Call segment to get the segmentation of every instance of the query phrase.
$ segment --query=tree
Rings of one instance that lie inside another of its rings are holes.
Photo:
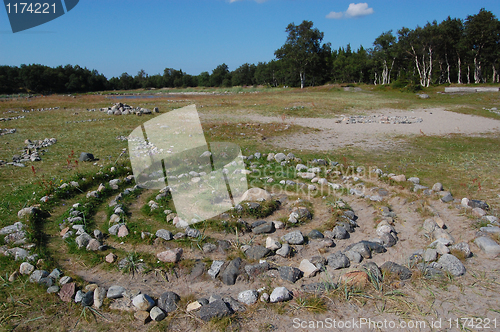
[[[375,39],[374,43],[374,50],[373,50],[376,61],[381,63],[382,71],[380,78],[382,79],[381,84],[390,84],[391,78],[391,72],[393,68],[396,56],[396,37],[392,34],[392,30],[380,34],[380,36]]]
[[[286,42],[282,47],[275,51],[276,58],[281,59],[290,64],[293,70],[299,73],[301,89],[305,86],[306,71],[308,71],[314,63],[318,61],[320,52],[322,48],[321,43],[324,37],[324,33],[313,27],[313,22],[304,20],[301,24],[297,26],[293,23],[289,24],[286,29],[288,36]]]
[[[228,68],[228,66],[224,63],[220,65],[215,68],[210,76],[210,86],[219,87],[223,86],[227,86],[228,81],[230,85],[231,77]]]

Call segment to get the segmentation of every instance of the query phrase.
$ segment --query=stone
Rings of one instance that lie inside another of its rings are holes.
[[[107,293],[105,288],[101,286],[102,287],[97,287],[94,291],[93,305],[96,309],[100,309],[102,307],[105,296],[106,298],[106,293]]]
[[[90,235],[86,233],[82,234],[77,237],[76,237],[75,241],[78,246],[79,249],[86,247],[90,241],[92,239]]]
[[[272,303],[283,302],[288,301],[292,299],[292,295],[290,291],[285,287],[278,287],[273,290],[273,291],[270,296],[269,301]]]
[[[381,270],[398,276],[400,280],[406,280],[412,277],[412,272],[406,267],[395,263],[390,261],[386,261],[380,268]]]
[[[276,254],[283,257],[288,257],[290,255],[291,249],[290,245],[286,243],[284,244],[283,244],[281,248],[277,250],[276,249]]]
[[[479,208],[483,210],[489,210],[489,206],[485,201],[472,199],[468,203],[468,205],[474,209],[475,208]]]
[[[44,278],[48,277],[49,273],[47,271],[43,270],[34,270],[36,271],[32,272],[29,278],[29,281],[33,283],[39,283],[42,278]]]
[[[106,255],[105,259],[107,263],[114,263],[117,258],[117,256],[113,253],[108,253],[110,254]]]
[[[82,301],[84,294],[81,290],[78,290],[75,295],[74,301],[76,302],[74,303],[80,303]]]
[[[320,239],[324,238],[324,235],[319,231],[315,229],[314,229],[310,231],[310,233],[306,236],[310,239]]]
[[[252,247],[245,251],[245,255],[250,259],[257,260],[265,257],[271,254],[271,250],[265,247],[258,245],[254,246],[252,246]]]
[[[116,285],[113,285],[108,289],[106,297],[110,299],[115,299],[123,297],[123,295],[126,291],[126,289],[124,287]]]
[[[221,274],[221,279],[224,284],[229,285],[234,285],[236,281],[236,279],[239,273],[239,269],[242,261],[240,257],[237,258],[232,260]]]
[[[375,262],[368,262],[366,264],[365,262],[362,266],[368,274],[370,278],[370,280],[378,282],[380,282],[383,280],[383,276],[380,269]]]
[[[144,325],[151,321],[150,314],[148,311],[144,311],[140,310],[134,313],[134,318],[140,322]]]
[[[146,311],[148,311],[152,309],[155,305],[155,301],[149,296],[145,294],[140,294],[135,297],[132,300],[133,305],[139,310]]]
[[[158,299],[158,303],[157,306],[161,309],[167,313],[168,313],[172,312],[176,310],[178,306],[177,305],[180,300],[180,296],[174,292],[170,291],[165,291],[167,292],[162,293]]]
[[[274,160],[279,163],[280,163],[286,159],[286,155],[283,153],[278,153],[274,156]]]
[[[331,234],[334,240],[335,239],[346,239],[350,237],[349,234],[345,228],[337,225],[337,226],[334,227]]]
[[[87,251],[95,251],[99,250],[100,245],[101,245],[98,240],[94,239],[91,239],[87,245],[86,248]]]
[[[427,233],[431,233],[438,227],[439,227],[435,221],[434,220],[434,219],[429,218],[424,221],[423,228]]]
[[[269,302],[270,297],[268,293],[263,293],[260,298],[259,300],[262,302],[267,303]]]
[[[70,282],[63,285],[62,285],[61,289],[58,294],[62,301],[65,302],[71,302],[73,298],[75,295],[76,288],[76,284],[74,282]]]
[[[270,237],[267,237],[266,242],[266,248],[273,251],[277,250],[281,248],[281,243],[276,240]]]
[[[345,251],[344,254],[349,260],[351,262],[355,263],[359,263],[362,261],[363,257],[358,252],[354,251],[353,251],[347,250],[349,251]]]
[[[200,319],[206,322],[214,318],[220,318],[228,316],[233,314],[234,312],[227,303],[220,299],[216,300],[208,304],[201,307],[198,315]]]
[[[349,286],[364,287],[368,285],[370,281],[369,277],[367,273],[363,271],[352,271],[344,274],[340,276],[339,282],[342,284],[348,285]]]
[[[455,244],[450,247],[450,251],[456,251],[460,252],[465,256],[463,257],[468,258],[472,257],[472,253],[469,246],[466,242],[461,242],[456,244]]]
[[[303,272],[300,270],[294,267],[286,266],[281,266],[278,268],[278,272],[281,278],[291,283],[295,283],[298,280],[303,277]]]
[[[438,253],[436,249],[426,249],[423,254],[422,256],[425,262],[429,262],[434,261],[437,259]]]
[[[416,185],[418,185],[420,183],[420,179],[417,177],[411,177],[407,179],[407,181],[411,182]]]
[[[346,249],[346,251],[351,251],[359,253],[362,257],[367,259],[371,258],[371,250],[369,246],[368,245],[367,241],[360,241],[362,242],[355,243],[351,245],[349,245]]]
[[[450,252],[447,246],[444,244],[440,242],[439,241],[436,245],[436,248],[435,248],[438,254],[442,255],[447,254]]]
[[[71,277],[69,276],[64,276],[59,279],[59,284],[62,286],[73,281]]]
[[[481,208],[477,207],[472,209],[472,214],[477,217],[482,217],[486,215],[488,213]]]
[[[403,173],[402,175],[396,175],[391,177],[391,179],[397,182],[402,182],[406,181],[406,177]]]
[[[462,206],[466,208],[470,208],[468,204],[469,204],[469,199],[467,198],[462,198],[461,203]]]
[[[112,214],[110,218],[109,223],[112,224],[121,222],[121,217],[117,214]]]
[[[347,256],[342,253],[343,252],[338,251],[338,252],[332,254],[327,258],[328,262],[328,266],[334,269],[337,269],[346,268],[350,266],[350,262]]]
[[[118,230],[117,235],[120,238],[125,237],[129,235],[129,231],[126,225],[121,225]]]
[[[276,229],[283,229],[285,226],[283,222],[279,221],[273,221],[275,228]]]
[[[14,272],[10,274],[9,279],[8,277],[9,282],[14,282],[20,275],[19,271],[15,270],[17,271],[14,271]]]
[[[17,232],[23,229],[24,227],[23,223],[21,222],[17,222],[12,225],[4,227],[0,230],[0,235],[6,235]]]
[[[95,160],[93,154],[91,153],[83,152],[80,154],[79,161],[88,162],[93,161]]]
[[[52,286],[47,289],[47,293],[49,293],[50,294],[59,292],[60,289],[59,286]]]
[[[496,242],[490,238],[485,236],[475,238],[474,242],[486,255],[494,257],[498,256],[500,253],[500,245]]]
[[[81,306],[88,307],[93,305],[94,294],[94,291],[89,291],[83,295],[81,303],[83,305]]]
[[[294,231],[289,233],[288,233],[281,237],[281,240],[289,244],[295,245],[299,245],[304,243],[304,238],[301,232],[299,231]]]
[[[274,223],[272,222],[265,222],[265,223],[252,229],[252,231],[254,234],[271,233],[275,231]]]
[[[28,275],[32,273],[34,271],[35,267],[31,264],[27,262],[22,262],[19,269],[19,273],[22,275]]]
[[[445,203],[446,203],[450,202],[454,200],[453,196],[449,192],[447,193],[441,197],[441,201]]]
[[[188,304],[186,308],[186,312],[196,311],[197,310],[203,306],[197,301],[196,301]]]
[[[303,259],[300,264],[299,267],[299,271],[300,269],[303,273],[304,277],[309,278],[309,277],[313,277],[319,272],[319,268],[308,260],[307,259]]]
[[[174,263],[178,262],[180,260],[183,253],[183,249],[181,248],[174,248],[176,249],[169,250],[162,252],[158,253],[157,256],[158,259],[163,262]]]
[[[192,229],[194,228],[187,227],[185,230],[186,236],[190,237],[191,238],[196,238],[200,237],[201,233],[196,229]]]
[[[102,232],[100,230],[96,229],[95,231],[94,229],[94,237],[98,240],[100,241],[101,240],[105,237],[104,236]]]
[[[21,219],[26,219],[35,214],[38,210],[36,207],[26,207],[28,208],[24,208],[18,211],[18,218]]]
[[[157,231],[155,235],[157,236],[155,237],[161,238],[167,241],[169,241],[173,239],[173,235],[170,231],[163,229],[161,229]]]
[[[207,271],[208,275],[214,279],[216,278],[220,271],[222,266],[224,265],[224,261],[216,260],[215,259],[212,263],[211,268]]]
[[[247,274],[251,277],[257,277],[260,275],[261,275],[270,269],[270,266],[268,262],[263,262],[258,264],[252,265],[249,264],[245,265],[245,270]]]
[[[112,310],[116,310],[130,312],[134,312],[135,308],[133,307],[131,299],[128,297],[122,297],[124,298],[119,298],[114,300],[110,305],[109,308]]]
[[[150,316],[153,321],[157,321],[158,322],[163,320],[166,316],[162,309],[161,310],[158,306],[154,306],[151,310],[150,312]]]
[[[395,233],[386,233],[381,236],[380,235],[380,240],[381,240],[384,247],[388,248],[394,246],[397,242],[397,238],[393,234]]]
[[[246,191],[241,197],[240,201],[270,201],[272,198],[271,194],[267,191],[263,189],[254,187],[256,188],[251,188]]]
[[[444,254],[438,259],[437,263],[439,267],[440,268],[450,273],[455,276],[459,276],[464,275],[466,271],[465,267],[459,259],[453,255],[449,254]]]
[[[254,290],[245,290],[247,291],[240,292],[238,295],[238,301],[247,305],[251,305],[257,302],[258,298],[258,292]]]

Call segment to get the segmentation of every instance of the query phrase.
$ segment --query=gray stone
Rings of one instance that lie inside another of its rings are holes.
[[[68,283],[72,282],[72,278],[68,276],[64,276],[59,280],[59,284],[62,286]]]
[[[93,305],[95,308],[99,309],[102,307],[104,299],[106,296],[106,289],[103,287],[98,287],[94,290],[94,294]]]
[[[19,273],[22,275],[28,275],[32,273],[34,271],[35,267],[31,264],[27,262],[22,262],[19,269]]]
[[[303,276],[303,272],[300,270],[294,267],[286,266],[280,266],[278,269],[279,274],[282,279],[287,281],[291,283],[295,283],[298,280]]]
[[[126,290],[124,287],[116,285],[114,285],[110,287],[107,292],[107,298],[114,299],[121,298],[126,291]]]
[[[472,199],[473,200],[469,200],[468,205],[473,208],[479,208],[483,210],[489,210],[489,206],[485,201]]]
[[[77,303],[78,303],[82,301],[84,294],[81,290],[79,290],[76,292],[75,299],[74,298],[76,304]]]
[[[269,299],[271,303],[283,302],[288,301],[292,299],[292,296],[290,292],[287,288],[283,287],[278,287],[273,290],[273,291],[270,296],[270,299]]]
[[[17,222],[12,225],[4,227],[0,230],[0,235],[6,235],[17,232],[23,229],[24,226],[22,222]]]
[[[397,241],[395,236],[393,236],[393,233],[385,233],[381,235],[380,238],[383,244],[386,248],[392,247],[392,246],[396,245]]]
[[[243,303],[247,305],[251,305],[257,302],[258,298],[258,292],[254,290],[245,290],[247,291],[240,292],[238,295],[238,301]]]
[[[407,181],[411,182],[417,185],[418,184],[420,183],[420,179],[417,177],[411,177],[407,179]]]
[[[406,280],[412,277],[412,272],[406,267],[395,263],[390,261],[383,263],[383,265],[379,268],[383,271],[389,272],[389,273],[397,275],[400,279],[401,280]]]
[[[481,232],[493,234],[498,233],[496,234],[500,233],[500,227],[496,226],[489,226],[485,227],[481,227],[480,230]]]
[[[202,248],[203,252],[205,253],[209,253],[214,252],[217,248],[217,246],[215,244],[211,243],[205,243]]]
[[[102,232],[100,230],[96,229],[95,231],[94,229],[94,237],[98,240],[100,241],[101,240],[105,237],[104,236]]]
[[[375,262],[368,262],[366,264],[365,262],[362,266],[366,271],[372,281],[380,282],[383,280],[383,276],[380,269]]]
[[[275,161],[279,163],[285,160],[286,159],[286,155],[283,153],[277,153],[274,157]]]
[[[42,278],[44,278],[48,277],[49,273],[47,271],[43,270],[36,270],[30,275],[29,280],[30,282],[35,283],[39,283]]]
[[[304,238],[301,232],[299,231],[294,231],[289,233],[288,233],[281,237],[281,240],[289,244],[295,245],[299,245],[304,243]]]
[[[306,236],[310,239],[320,239],[324,238],[324,235],[319,231],[315,229],[314,229]]]
[[[328,262],[328,266],[329,266],[334,269],[337,269],[346,268],[350,266],[350,262],[347,256],[342,253],[343,252],[337,251],[339,252],[334,253],[327,258]]]
[[[435,261],[437,258],[438,253],[436,249],[426,249],[423,254],[422,256],[424,261],[427,262]]]
[[[483,236],[484,237],[479,237],[474,240],[475,244],[487,255],[497,257],[500,253],[500,245],[489,237]]]
[[[60,289],[59,286],[52,286],[47,289],[47,293],[49,293],[50,294],[59,292]]]
[[[167,292],[162,293],[158,299],[158,303],[157,306],[161,309],[167,313],[168,313],[172,312],[176,310],[178,306],[177,305],[180,300],[180,296],[174,292],[170,291],[165,291]]]
[[[94,161],[95,159],[93,155],[94,154],[83,152],[80,154],[79,161],[87,162]]]
[[[108,229],[109,234],[113,235],[117,235],[118,233],[118,231],[121,225],[124,225],[122,224],[116,224],[114,225],[109,228]]]
[[[265,257],[271,254],[272,252],[271,250],[262,246],[258,245],[254,246],[252,246],[252,247],[245,251],[245,255],[250,259],[257,260]]]
[[[156,306],[155,306],[151,309],[150,314],[150,318],[154,321],[162,321],[166,316],[162,309]]]
[[[345,251],[344,254],[349,260],[351,262],[355,263],[359,263],[362,261],[363,257],[358,252],[349,250],[347,251]]]
[[[201,307],[199,313],[199,318],[204,321],[208,321],[214,318],[220,318],[231,315],[234,313],[227,303],[221,300],[222,299],[218,299],[208,304]]]
[[[94,291],[90,291],[86,293],[85,293],[82,298],[81,304],[85,307],[92,306],[94,298]]]
[[[222,272],[221,277],[222,282],[227,285],[234,285],[236,281],[236,279],[239,273],[239,269],[242,261],[240,257],[237,258],[232,260],[228,265],[224,271]],[[267,250],[269,249],[264,248]]]
[[[202,234],[196,229],[192,229],[194,228],[187,227],[185,231],[187,236],[193,238],[197,238]]]
[[[435,183],[432,188],[432,191],[437,192],[439,192],[443,190],[443,186],[442,184],[438,182],[439,183]]]
[[[252,229],[252,231],[254,234],[271,233],[275,231],[274,223],[272,222],[265,222],[265,223],[258,226]]]
[[[459,276],[464,275],[466,271],[465,267],[460,260],[456,257],[450,254],[443,254],[439,259],[437,263],[440,268],[450,273],[455,276]]]
[[[346,239],[350,237],[349,233],[347,231],[344,227],[338,225],[334,227],[332,231],[332,235],[334,239]]]
[[[454,200],[453,196],[448,191],[448,193],[442,196],[441,199],[442,202],[446,203],[450,202]]]
[[[313,277],[318,273],[320,269],[314,264],[308,260],[307,259],[303,259],[299,265],[299,271],[300,269],[303,273],[303,276],[307,278],[312,277]]]
[[[291,249],[290,245],[286,243],[284,244],[283,244],[281,248],[276,251],[276,254],[283,257],[288,257],[290,255]]]
[[[262,274],[270,269],[270,266],[268,262],[263,262],[258,264],[252,265],[249,264],[245,265],[245,270],[247,274],[251,277],[256,277]]]
[[[55,280],[60,279],[63,274],[63,273],[60,269],[56,268],[49,274],[48,278],[49,277]]]
[[[4,239],[5,243],[24,244],[25,242],[26,236],[26,232],[21,230],[13,233],[11,233],[5,236]]]
[[[362,242],[355,243],[351,245],[349,245],[346,249],[346,251],[350,251],[357,252],[364,258],[368,258],[367,259],[371,258],[371,250],[368,245],[366,241],[360,241]]]
[[[54,283],[53,279],[48,277],[43,277],[45,278],[41,278],[38,283],[43,286],[47,288],[52,287]]]
[[[165,239],[163,240],[169,241],[173,239],[173,235],[170,231],[163,229],[161,229],[157,231],[155,235],[160,238]]]
[[[155,306],[155,301],[149,296],[145,294],[140,294],[136,296],[135,296],[132,301],[133,305],[139,310],[145,311],[149,311],[151,309]]]
[[[216,260],[215,259],[212,263],[211,268],[207,271],[208,275],[212,277],[214,279],[216,278],[220,271],[220,270],[224,263],[224,261]]]
[[[471,257],[472,255],[472,253],[469,246],[466,242],[462,242],[455,244],[450,247],[450,250],[455,250],[460,252],[463,253],[464,257],[467,258]]]

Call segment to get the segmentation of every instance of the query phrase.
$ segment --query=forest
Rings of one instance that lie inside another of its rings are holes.
[[[54,68],[38,64],[15,66],[0,66],[0,93],[6,94],[29,93],[40,93],[44,94],[59,93],[92,92],[96,91],[162,88],[255,86],[260,85],[275,87],[286,86],[301,87],[321,85],[328,83],[360,83],[392,86],[410,91],[415,91],[432,85],[447,84],[500,83],[500,22],[493,13],[483,8],[477,14],[469,15],[464,19],[449,17],[440,23],[436,21],[411,29],[404,26],[396,32],[391,31],[383,32],[374,40],[372,48],[352,49],[350,45],[332,50],[330,42],[324,42],[324,33],[315,28],[312,21],[303,21],[300,25],[289,24],[286,29],[288,36],[283,45],[274,52],[275,60],[253,64],[244,63],[232,72],[224,62],[210,72],[206,71],[191,76],[180,69],[165,68],[163,74],[149,75],[142,69],[134,76],[125,72],[119,76],[108,79],[97,71],[74,65],[59,66]]]

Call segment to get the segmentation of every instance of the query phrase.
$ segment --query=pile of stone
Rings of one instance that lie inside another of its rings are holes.
[[[28,139],[25,142],[26,146],[23,149],[23,153],[20,155],[14,155],[12,159],[13,159],[13,163],[6,163],[11,165],[23,167],[26,166],[22,163],[31,161],[33,162],[37,161],[41,161],[40,155],[44,150],[40,151],[42,148],[51,146],[58,141],[54,138],[46,138],[43,140],[38,140],[32,141]]]
[[[33,109],[28,110],[24,109],[21,111],[27,113],[32,112],[40,112],[45,111],[56,110],[60,108],[60,107],[51,107],[47,108]]]
[[[500,115],[500,112],[497,107],[492,107],[491,109],[483,108],[483,109],[496,114],[499,115]]]
[[[14,129],[6,129],[8,128],[2,129],[0,127],[0,136],[2,136],[8,134],[13,134],[17,131],[14,127]]]
[[[341,116],[342,118],[336,120],[336,123],[349,124],[371,123],[390,124],[414,124],[423,122],[423,118],[408,116],[389,116],[379,115],[363,116]]]
[[[10,117],[4,118],[0,118],[0,121],[7,121],[20,119],[24,119],[26,117],[24,116],[19,116],[15,117]]]
[[[100,118],[102,119],[91,119],[75,121],[66,121],[66,123],[78,123],[89,122],[106,121],[115,120],[111,118],[104,119]]]
[[[131,106],[126,104],[120,103],[116,103],[111,107],[105,108],[101,108],[100,110],[101,112],[105,112],[109,115],[125,115],[134,114],[140,116],[143,114],[146,114],[159,113],[159,111],[158,107],[154,107],[153,111],[150,110],[145,108],[138,107],[134,108]]]

